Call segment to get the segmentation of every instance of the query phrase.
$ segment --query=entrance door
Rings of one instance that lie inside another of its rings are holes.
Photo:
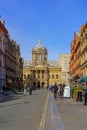
[[[35,91],[36,87],[36,82],[33,82],[33,88]]]
[[[37,88],[41,89],[40,88],[40,82],[37,82]]]
[[[42,88],[44,88],[44,82],[42,82]]]

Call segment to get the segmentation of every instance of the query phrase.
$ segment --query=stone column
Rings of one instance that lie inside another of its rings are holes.
[[[40,70],[40,79],[42,79],[42,70]]]
[[[46,81],[46,70],[44,70],[44,75]]]
[[[48,77],[47,76],[47,71],[45,69],[46,77],[46,81]]]
[[[36,80],[37,78],[37,69],[36,71]]]

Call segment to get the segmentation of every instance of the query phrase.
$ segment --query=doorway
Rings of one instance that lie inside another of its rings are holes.
[[[37,82],[37,88],[40,89],[40,82]]]
[[[42,82],[42,88],[44,88],[44,82]]]

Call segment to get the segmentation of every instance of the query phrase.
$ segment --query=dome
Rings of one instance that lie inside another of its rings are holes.
[[[42,42],[39,38],[38,43],[35,48],[43,48]]]
[[[41,49],[46,50],[46,49],[43,45],[41,40],[39,38],[37,45],[36,44],[35,48],[32,49],[34,50]]]

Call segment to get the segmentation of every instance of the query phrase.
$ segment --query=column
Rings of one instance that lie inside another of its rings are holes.
[[[42,70],[40,70],[40,79],[42,79]]]
[[[47,79],[47,71],[45,69],[46,77],[46,81]]]
[[[36,71],[36,80],[37,78],[37,69]]]

